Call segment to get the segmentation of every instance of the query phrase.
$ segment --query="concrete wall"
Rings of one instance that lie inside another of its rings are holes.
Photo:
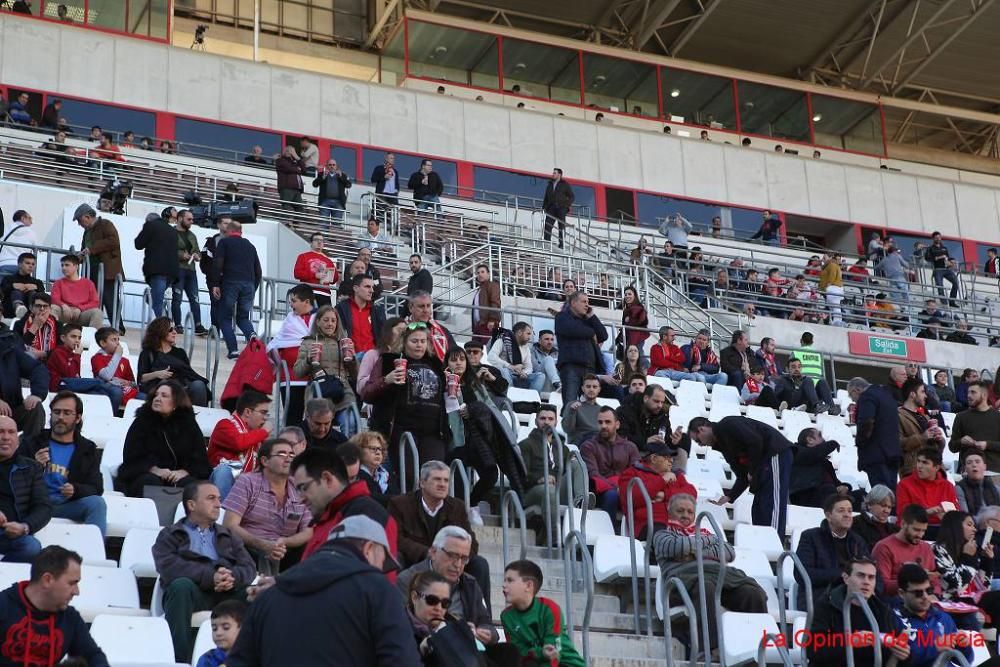
[[[891,172],[864,166],[774,154],[602,124],[566,117],[316,74],[4,15],[0,16],[0,82],[112,102],[392,148],[398,150],[544,173],[555,165],[565,168],[567,176],[616,186],[717,201],[923,233],[938,229],[944,234],[990,242],[1000,242],[1000,178],[979,177],[980,184],[965,182],[958,172],[953,180]]]

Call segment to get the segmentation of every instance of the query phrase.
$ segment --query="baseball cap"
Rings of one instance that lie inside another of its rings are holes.
[[[669,443],[649,442],[646,445],[646,455],[654,454],[662,456],[668,456],[673,458],[677,457],[678,449]]]
[[[382,572],[389,572],[401,569],[400,564],[392,554],[384,528],[376,521],[366,516],[359,515],[346,518],[330,530],[328,541],[332,541],[340,539],[354,539],[373,542],[384,547],[386,556]]]
[[[74,213],[73,221],[79,221],[83,216],[87,215],[96,216],[96,212],[94,208],[87,204],[82,204],[78,206]]]

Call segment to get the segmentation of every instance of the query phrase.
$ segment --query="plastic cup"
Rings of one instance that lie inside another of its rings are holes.
[[[406,373],[408,364],[408,360],[405,358],[399,358],[394,361],[394,368],[397,370],[402,370],[404,374]]]
[[[457,374],[449,373],[447,375],[447,391],[449,396],[453,397],[457,397],[459,389],[459,384],[460,378]]]
[[[354,359],[355,355],[355,351],[353,341],[349,338],[342,338],[339,342],[341,356],[344,361],[350,361]]]

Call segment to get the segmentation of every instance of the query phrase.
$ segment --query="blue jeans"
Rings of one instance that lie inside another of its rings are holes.
[[[237,343],[233,326],[233,311],[234,305],[236,310],[235,315],[236,324],[247,340],[256,335],[249,318],[256,289],[253,283],[249,281],[236,281],[222,284],[222,299],[220,316],[222,333],[229,353],[237,352]]]
[[[421,200],[413,200],[417,209],[429,210],[438,213],[441,211],[440,200],[439,196],[432,196],[430,197],[426,197]]]
[[[545,374],[538,372],[529,374],[527,378],[518,377],[514,377],[513,373],[507,368],[500,368],[501,374],[512,387],[531,389],[541,392],[545,384],[546,378]]]
[[[15,538],[8,538],[5,534],[0,534],[0,553],[3,557],[3,562],[21,562],[30,563],[41,550],[41,544],[35,537],[31,535]]]
[[[358,427],[353,409],[347,408],[336,412],[335,416],[340,432],[344,437],[349,438],[358,432]]]
[[[101,496],[93,495],[59,504],[52,503],[52,517],[67,519],[77,522],[97,526],[103,538],[107,534],[107,508],[105,500]]]
[[[15,264],[11,265],[0,266],[0,276],[13,275],[17,273],[18,269],[16,262]]]
[[[151,306],[153,311],[154,317],[160,317],[164,315],[164,305],[166,289],[170,286],[173,281],[170,276],[160,275],[148,276],[147,282],[149,286],[151,295]]]
[[[181,270],[177,281],[173,283],[171,308],[173,320],[176,327],[184,326],[181,314],[182,296],[186,294],[196,327],[201,325],[201,312],[198,291],[198,279],[196,271]]]
[[[667,378],[674,381],[688,380],[695,381],[702,381],[702,376],[696,373],[692,373],[669,369],[662,369],[654,372],[654,376]]]
[[[123,400],[123,392],[121,388],[115,385],[97,378],[64,378],[61,382],[60,387],[72,391],[79,393],[104,395],[108,397],[111,402],[113,411],[117,412]]]
[[[339,200],[333,199],[324,199],[318,203],[320,209],[320,213],[323,217],[331,219],[333,221],[342,222],[345,217],[345,211],[344,207]]]
[[[210,481],[219,489],[220,495],[220,500],[224,500],[235,483],[235,477],[232,466],[225,462],[220,462],[213,470],[210,475]]]
[[[719,384],[723,385],[727,384],[728,378],[727,374],[721,371],[713,374],[700,372],[698,374],[705,383],[712,384]]]
[[[598,506],[610,516],[613,525],[616,523],[619,510],[619,493],[618,489],[611,489],[598,496]]]
[[[553,388],[561,382],[554,357],[543,355],[541,358],[541,365],[542,371],[546,377],[547,381],[553,386]]]
[[[559,371],[562,384],[563,405],[565,406],[576,400],[580,397],[583,379],[584,375],[592,372],[583,365],[573,364],[565,364]]]
[[[944,289],[943,285],[945,279],[951,284],[950,292],[950,302],[952,307],[955,307],[955,299],[957,298],[959,289],[958,284],[958,279],[955,273],[952,269],[934,269],[932,273],[933,280],[938,289],[939,296],[944,299]]]

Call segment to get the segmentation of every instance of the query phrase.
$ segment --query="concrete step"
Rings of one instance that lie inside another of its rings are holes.
[[[481,543],[493,544],[498,546],[502,545],[502,529],[499,525],[495,526],[486,525],[474,527],[477,540]],[[509,544],[520,545],[520,530],[516,528],[509,528],[508,533]],[[527,529],[527,543],[529,547],[534,546],[538,546],[537,539],[534,530]]]
[[[591,630],[619,633],[634,633],[634,616],[630,613],[614,613],[593,611],[591,617]],[[576,625],[582,622],[583,615],[585,604],[573,609],[573,620]],[[654,616],[653,623],[654,634],[663,635],[663,624]],[[643,618],[640,618],[640,627],[644,627],[645,623]]]
[[[561,575],[545,576],[541,590],[542,595],[555,598],[564,596],[566,588],[566,579]],[[605,584],[595,583],[594,588],[595,594],[607,595],[618,597],[619,589],[609,584]],[[491,586],[498,590],[502,590],[503,575],[503,571],[496,571],[491,567],[490,575],[491,581]],[[583,593],[582,587],[578,585],[579,591],[574,591]]]
[[[590,631],[590,649],[592,656],[611,656],[623,660],[633,659],[650,660],[657,660],[664,664],[666,653],[666,647],[664,637],[660,636],[649,637],[644,635],[598,632]],[[578,650],[582,650],[582,632],[574,631],[574,644]],[[623,665],[633,663],[618,663]],[[573,622],[577,622],[576,616]]]
[[[600,613],[616,614],[620,612],[621,604],[617,596],[595,594],[593,612]],[[501,587],[497,586],[492,588],[490,595],[494,621],[499,622],[500,613],[506,606]],[[581,593],[573,593],[572,598],[574,618],[581,618],[586,602],[586,596]],[[543,590],[543,595],[557,601],[562,608],[565,604],[565,593],[559,593]]]

